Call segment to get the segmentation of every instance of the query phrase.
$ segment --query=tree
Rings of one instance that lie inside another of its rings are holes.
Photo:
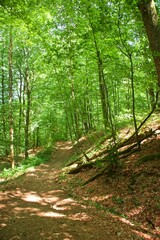
[[[158,78],[158,84],[160,87],[160,25],[158,19],[158,15],[156,9],[154,0],[142,0],[138,2],[138,6],[140,11],[142,15],[142,17],[146,31],[149,41],[151,52],[152,50],[153,57],[155,64],[157,74]]]
[[[1,64],[0,99],[1,103],[0,110],[0,131],[2,137],[1,144],[4,149],[3,154],[7,154],[6,150],[10,149],[9,132],[9,127],[14,126],[14,138],[15,154],[25,153],[25,157],[28,158],[28,150],[39,145],[48,146],[61,139],[70,139],[74,140],[89,132],[94,130],[98,131],[107,129],[107,133],[111,134],[116,145],[116,131],[125,124],[134,120],[135,129],[137,128],[135,115],[139,120],[143,112],[148,112],[150,105],[154,107],[154,103],[156,86],[152,69],[151,53],[147,47],[147,40],[142,28],[142,21],[138,22],[134,13],[126,4],[125,0],[118,1],[113,0],[108,2],[96,0],[90,2],[85,0],[73,1],[58,1],[54,3],[49,0],[39,2],[27,0],[23,5],[23,1],[4,1],[0,10],[1,37],[0,42]],[[11,46],[7,37],[10,29],[12,25],[12,47],[7,54],[6,46]],[[8,98],[9,94],[12,100],[9,108]],[[137,7],[137,1],[133,1],[136,5],[136,9],[140,13]],[[7,61],[10,55],[9,66]],[[12,115],[12,120],[8,117]]]
[[[13,61],[12,56],[13,50],[12,33],[12,26],[11,26],[9,34],[9,49],[8,53],[9,71],[9,87],[8,85],[9,91],[9,120],[10,138],[10,157],[12,168],[16,167],[15,166],[14,155],[14,127],[13,110]]]

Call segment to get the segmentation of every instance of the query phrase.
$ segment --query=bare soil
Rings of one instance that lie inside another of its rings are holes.
[[[151,162],[149,161],[135,167],[135,163],[141,155],[160,151],[160,139],[157,137],[149,139],[144,143],[142,151],[131,156],[123,164],[122,169],[111,175],[106,174],[82,188],[80,185],[98,170],[94,169],[65,177],[61,174],[61,169],[65,161],[75,153],[75,149],[70,142],[58,142],[51,161],[41,165],[21,176],[7,183],[1,185],[0,200],[0,240],[52,240],[56,239],[63,240],[88,240],[92,239],[97,240],[114,240],[118,239],[122,240],[143,239],[156,240],[160,239],[160,159],[155,159]]]

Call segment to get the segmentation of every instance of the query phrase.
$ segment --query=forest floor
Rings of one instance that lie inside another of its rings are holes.
[[[94,175],[97,169],[86,170],[77,174],[64,176],[61,171],[67,159],[74,155],[78,146],[73,147],[71,142],[57,142],[51,161],[41,165],[19,177],[6,183],[1,184],[0,201],[0,240],[52,240],[56,239],[63,240],[107,240],[105,239],[114,240],[118,239],[123,240],[141,239],[150,240],[156,240],[160,239],[160,159],[155,158],[154,160],[145,162],[139,165],[134,164],[142,155],[158,152],[160,149],[160,137],[156,136],[149,139],[144,143],[141,151],[134,154],[127,159],[119,172],[109,175],[104,175],[87,185],[82,187],[81,184],[91,176]],[[84,141],[83,145],[85,149],[88,143]]]

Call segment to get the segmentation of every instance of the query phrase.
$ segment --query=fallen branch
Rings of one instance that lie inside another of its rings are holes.
[[[73,166],[71,164],[68,168],[68,170],[66,166],[65,171],[70,174],[81,172],[80,171],[89,167],[91,167],[90,168],[96,165],[99,160],[99,162],[103,162],[110,163],[112,158],[112,162],[117,161],[123,158],[125,158],[132,154],[133,152],[138,151],[138,145],[136,137],[136,133],[133,133],[128,139],[120,143],[115,145],[110,149],[106,149],[98,153],[93,154],[90,158],[89,158],[85,152],[81,150],[85,158],[85,162],[84,159],[78,161],[74,161]],[[158,100],[158,96],[160,91],[158,91],[156,95],[156,101],[151,111],[141,124],[138,126],[137,131],[141,130],[140,129],[145,123],[153,113],[156,107]],[[156,130],[155,131],[149,130],[149,131],[142,134],[138,135],[138,138],[139,144],[146,139],[154,134]],[[106,167],[99,172],[85,183],[86,184],[94,180],[98,177],[102,175],[106,169]],[[122,150],[121,149],[123,148],[126,147],[126,149]]]
[[[86,158],[73,163],[73,164],[64,168],[63,171],[67,173],[68,174],[74,174],[79,172],[82,170],[89,168],[91,168],[99,163],[103,163],[105,162],[106,164],[111,163],[111,158],[113,163],[116,160],[117,161],[124,158],[125,158],[129,156],[135,152],[138,151],[137,143],[136,143],[133,138],[130,142],[130,146],[128,142],[127,144],[129,145],[125,146],[120,144],[116,147],[118,148],[113,147],[109,150],[108,148],[106,152],[106,153],[102,155],[101,154],[97,155],[96,156],[98,157],[95,157],[95,155],[90,158],[86,160]],[[149,130],[149,131],[144,134],[141,134],[139,140],[140,143],[146,139],[154,134],[154,131]],[[125,148],[123,147],[128,147],[126,148],[121,150],[121,148]],[[131,142],[132,142],[134,143],[131,144]],[[135,140],[136,142],[136,139]],[[98,174],[99,176],[99,173]]]

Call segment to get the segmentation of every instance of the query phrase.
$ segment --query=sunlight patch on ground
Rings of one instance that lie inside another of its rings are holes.
[[[4,209],[6,207],[5,204],[0,204],[0,209]]]
[[[91,198],[89,198],[93,201],[103,201],[108,199],[114,196],[112,195],[114,194],[108,194],[110,195],[100,196],[95,196]]]
[[[19,203],[16,202],[8,204],[9,206],[14,207],[18,205],[18,204]]]
[[[22,195],[22,200],[29,202],[33,202],[42,203],[42,198],[39,196],[35,194],[31,193],[25,193],[23,197]]]
[[[74,202],[74,200],[70,198],[66,198],[68,199],[64,199],[58,202],[58,205],[61,205],[70,204]]]
[[[58,201],[57,202],[57,203],[52,206],[53,208],[53,209],[62,211],[65,210],[70,210],[72,206],[73,205],[77,205],[73,199],[69,198],[65,199],[62,200]]]
[[[58,218],[66,217],[66,215],[64,214],[53,212],[41,212],[37,214],[37,215],[41,217],[45,217]]]
[[[17,212],[29,213],[27,212],[35,213],[39,212],[39,209],[38,208],[28,207],[23,208],[21,207],[16,207],[15,209],[14,207],[14,212],[15,212],[19,213]]]
[[[62,211],[71,210],[71,206],[60,206],[62,207],[56,206],[59,204],[56,204],[52,206],[53,209],[58,211]]]
[[[58,149],[67,150],[74,148],[73,147],[71,143],[72,142],[64,142],[66,143],[61,142],[57,142],[57,144],[56,144]]]
[[[132,226],[134,226],[134,224],[130,221],[125,218],[117,216],[113,216],[113,217],[126,224]]]
[[[4,223],[2,223],[1,225],[0,223],[0,227],[6,227],[8,225]]]
[[[29,172],[36,172],[36,169],[34,167],[30,167],[28,171]]]
[[[53,190],[46,192],[48,193],[44,193],[40,194],[44,197],[47,196],[53,196],[53,194],[63,193],[63,190],[56,189],[58,190]]]
[[[91,220],[91,217],[89,216],[84,212],[82,213],[77,213],[69,216],[68,218],[75,221],[75,220],[78,221],[87,221]]]
[[[9,196],[7,196],[7,192],[3,193],[1,193],[0,200],[1,201],[8,200],[9,198]]]
[[[132,230],[132,232],[136,233],[137,235],[145,239],[146,240],[153,240],[153,238],[151,236],[147,234],[136,230]]]
[[[119,218],[120,221],[127,224],[131,226],[134,226],[134,224],[125,218]]]
[[[128,213],[127,212],[127,216],[131,217],[132,216],[140,214],[142,211],[143,213],[144,207],[141,206],[137,208],[132,210]]]
[[[45,196],[47,197],[43,197],[43,201],[45,201],[47,203],[53,203],[58,201],[59,199],[60,198],[55,196],[49,197]]]

